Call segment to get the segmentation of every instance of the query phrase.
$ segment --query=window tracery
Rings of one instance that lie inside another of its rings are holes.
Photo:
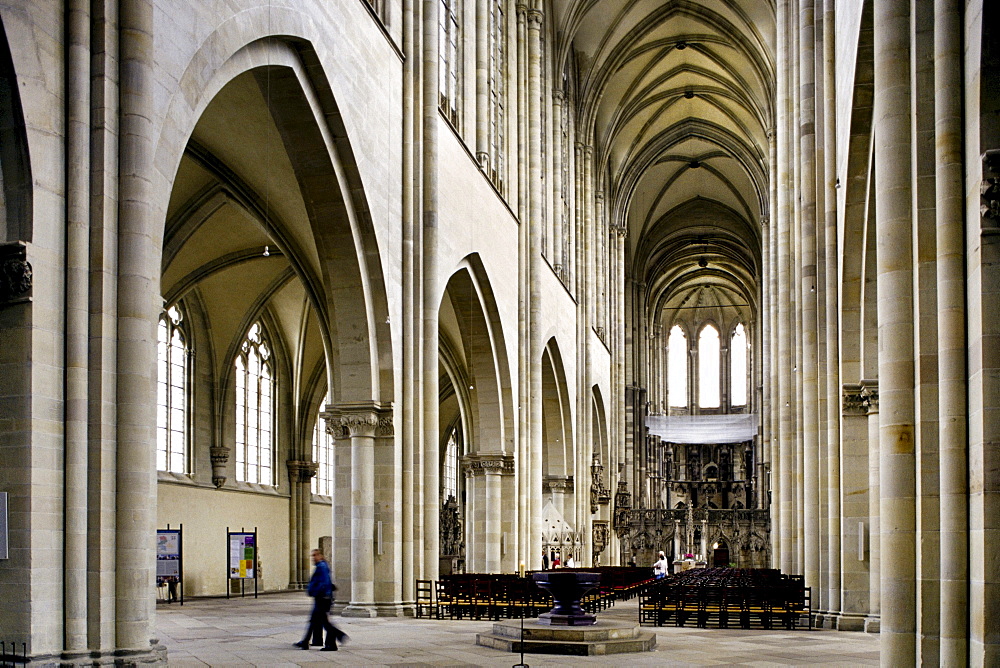
[[[274,381],[271,349],[261,324],[257,321],[250,328],[235,359],[236,393],[236,476],[238,481],[270,485],[274,485],[273,468],[274,436]]]
[[[172,305],[160,316],[158,325],[157,386],[157,470],[177,473],[187,473],[188,370],[187,366],[188,348],[182,327],[183,313],[178,305]]]

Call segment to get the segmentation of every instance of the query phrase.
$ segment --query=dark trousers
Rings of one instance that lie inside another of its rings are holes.
[[[338,639],[342,638],[344,634],[329,622],[328,615],[333,599],[324,597],[315,597],[307,632],[303,642],[318,645],[323,644],[323,631],[326,630],[326,647],[336,647]]]

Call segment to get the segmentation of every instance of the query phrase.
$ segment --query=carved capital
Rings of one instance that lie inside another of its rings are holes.
[[[866,379],[861,381],[861,392],[866,410],[868,415],[879,414],[879,404],[878,379]]]
[[[30,301],[33,283],[33,273],[31,265],[26,259],[26,247],[18,242],[8,244],[0,244],[0,305],[18,304]]]
[[[843,416],[863,416],[867,414],[867,409],[864,403],[864,398],[862,395],[862,386],[859,384],[844,384],[842,390],[842,412]]]
[[[983,165],[983,180],[980,187],[981,202],[982,228],[984,232],[997,233],[1000,229],[1000,149],[992,149],[983,153],[982,157]]]
[[[552,91],[553,102],[557,104],[562,104],[565,98],[565,94],[563,90],[557,88]]]
[[[289,472],[289,477],[292,482],[305,483],[309,483],[313,477],[317,474],[319,465],[315,462],[311,461],[292,460],[285,462]]]
[[[468,478],[486,475],[514,475],[514,463],[513,456],[503,453],[476,453],[468,455],[463,459],[465,476]]]
[[[540,30],[543,22],[544,16],[543,12],[537,9],[528,9],[526,13],[526,18],[528,29]]]
[[[574,489],[574,481],[573,476],[545,476],[543,480],[543,492],[550,493],[572,493]]]
[[[322,414],[326,421],[327,431],[336,438],[388,436],[393,435],[393,419],[391,405],[385,406],[378,402],[359,402],[357,403],[344,403],[328,409]]]

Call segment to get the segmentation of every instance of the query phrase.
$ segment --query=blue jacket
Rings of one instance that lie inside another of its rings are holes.
[[[333,586],[330,574],[329,566],[326,561],[318,561],[316,565],[308,586],[307,592],[309,596],[321,598],[332,598]]]

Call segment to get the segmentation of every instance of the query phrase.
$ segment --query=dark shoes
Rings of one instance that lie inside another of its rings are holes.
[[[302,641],[294,643],[294,646],[304,650],[308,650],[310,648],[309,647],[308,643],[304,641]]]
[[[322,647],[320,651],[337,651],[338,647],[334,645],[335,646],[326,646]]]

